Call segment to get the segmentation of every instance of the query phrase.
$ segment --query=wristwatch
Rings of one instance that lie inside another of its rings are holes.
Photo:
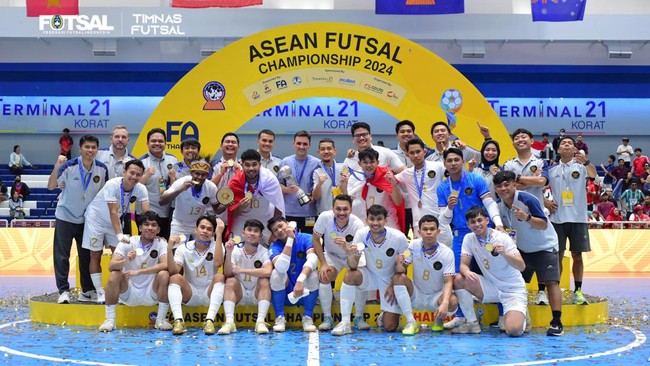
[[[527,222],[531,221],[532,217],[533,216],[529,213],[526,219],[524,220]]]
[[[588,160],[584,163],[582,164],[585,166],[587,166],[591,164],[590,160]]]

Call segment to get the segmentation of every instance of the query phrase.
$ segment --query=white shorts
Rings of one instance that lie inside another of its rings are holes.
[[[242,299],[236,304],[241,305],[257,305],[258,301],[255,296],[256,288],[256,287],[251,288],[253,289],[248,289],[245,287],[240,283],[242,294]]]
[[[380,309],[383,311],[398,314],[402,313],[400,308],[396,301],[395,304],[389,304],[388,300],[385,297],[385,291],[392,282],[392,278],[386,278],[378,277],[370,273],[370,272],[367,268],[363,267],[358,269],[361,273],[363,277],[362,284],[358,286],[359,290],[366,291],[375,290],[379,290],[380,296]]]
[[[434,311],[438,309],[438,304],[437,304],[439,297],[443,295],[443,291],[439,291],[431,294],[426,294],[418,290],[418,288],[414,286],[414,290],[411,296],[411,300],[413,309],[424,310],[434,310]]]
[[[337,272],[337,276],[341,271],[343,268],[348,268],[346,258],[342,259],[336,256],[328,254],[329,253],[325,251],[324,256],[329,266],[331,266],[335,268]]]
[[[118,243],[118,239],[114,233],[112,226],[108,227],[100,227],[88,221],[85,222],[82,244],[82,248],[92,251],[103,251],[104,247],[116,247]]]
[[[157,293],[153,291],[152,283],[143,289],[133,287],[129,282],[127,289],[124,293],[119,295],[118,302],[125,305],[130,306],[150,306],[158,304]]]
[[[190,283],[190,286],[192,291],[192,295],[189,301],[183,305],[190,306],[208,306],[210,302],[210,298],[208,295],[208,290],[210,286],[204,288],[196,287]]]
[[[482,275],[479,275],[480,283],[483,293],[482,303],[502,303],[504,311],[504,314],[513,310],[526,314],[527,310],[527,291],[525,287],[520,290],[522,291],[504,292],[501,291]]]

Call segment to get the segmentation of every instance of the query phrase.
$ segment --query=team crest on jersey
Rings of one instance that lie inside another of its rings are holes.
[[[279,172],[279,166],[277,165],[276,164],[273,168],[274,172],[277,172],[275,173]]]
[[[208,253],[206,257],[207,262],[208,261],[212,261],[213,259],[213,253]]]
[[[573,171],[571,174],[572,178],[577,179],[580,177],[580,173],[577,171]]]
[[[262,266],[262,262],[260,260],[256,260],[254,263],[254,267],[257,268],[261,268]]]
[[[129,203],[133,203],[136,202],[137,198],[136,196],[131,196],[129,201],[131,202]]]
[[[464,191],[467,196],[470,196],[472,194],[473,190],[471,187],[466,187]]]
[[[167,169],[170,170],[172,169],[172,164],[171,163],[167,165]]]
[[[97,175],[93,177],[93,182],[95,183],[99,183],[100,179],[101,178]]]
[[[207,204],[209,203],[209,199],[208,197],[204,197],[202,201],[203,204]]]
[[[433,268],[436,270],[441,270],[442,268],[442,263],[440,261],[436,261],[433,265]]]
[[[536,165],[532,165],[530,168],[530,170],[533,174],[534,173],[537,171],[538,167]]]
[[[393,248],[389,248],[388,250],[387,248],[386,254],[387,256],[391,257],[395,254],[395,250]]]
[[[434,178],[436,177],[436,172],[434,170],[430,170],[427,174],[429,178],[433,179]]]
[[[350,235],[350,234],[345,237],[346,242],[352,242],[353,239],[353,235]]]
[[[300,251],[297,253],[297,257],[300,259],[306,258],[305,257],[305,253],[304,251]]]
[[[155,259],[156,258],[158,257],[158,251],[156,250],[152,250],[150,253],[150,257]]]
[[[492,256],[497,257],[499,255],[497,251],[496,250],[492,250],[491,253]]]

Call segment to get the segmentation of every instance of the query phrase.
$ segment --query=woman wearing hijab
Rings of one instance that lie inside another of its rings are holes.
[[[480,151],[481,155],[481,162],[472,171],[484,177],[490,189],[491,196],[496,200],[497,197],[494,189],[493,180],[494,175],[501,170],[501,166],[499,165],[500,149],[498,142],[494,140],[488,140],[484,142]]]

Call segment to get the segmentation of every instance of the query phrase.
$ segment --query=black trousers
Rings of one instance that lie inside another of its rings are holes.
[[[70,256],[73,238],[75,241],[78,254],[78,261],[80,276],[80,283],[84,292],[94,290],[89,270],[90,256],[90,251],[82,248],[82,244],[84,224],[75,224],[60,219],[56,219],[56,223],[54,236],[53,253],[54,267],[56,283],[59,293],[62,293],[70,290],[70,285],[68,280],[68,276],[70,269]]]

